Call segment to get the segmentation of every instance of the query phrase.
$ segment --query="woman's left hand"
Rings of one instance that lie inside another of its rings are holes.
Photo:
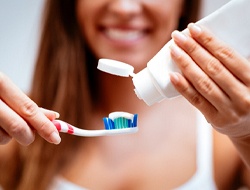
[[[182,74],[176,73],[171,73],[170,76],[171,81],[177,90],[191,103],[201,111],[209,123],[218,131],[229,136],[238,138],[245,137],[250,135],[250,62],[240,55],[227,45],[218,39],[205,28],[192,23],[188,27],[189,35],[177,31],[173,32],[172,37],[175,43],[170,47],[172,58],[179,68]]]

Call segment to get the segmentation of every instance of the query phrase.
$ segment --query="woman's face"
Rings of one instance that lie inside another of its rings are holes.
[[[122,61],[131,64],[137,69],[141,69],[146,66],[146,64],[160,49],[170,38],[170,35],[173,30],[177,28],[180,15],[182,11],[182,5],[185,0],[77,0],[76,8],[78,21],[81,29],[82,34],[97,58],[107,58]]]

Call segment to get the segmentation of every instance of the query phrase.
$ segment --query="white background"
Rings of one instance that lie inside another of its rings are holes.
[[[40,31],[40,17],[43,5],[44,0],[0,0],[0,71],[8,75],[16,85],[20,87],[23,91],[28,92],[32,76],[33,68],[33,64],[36,57],[37,47],[39,39]],[[201,17],[202,17],[210,13],[225,3],[230,0],[204,0],[201,13]]]

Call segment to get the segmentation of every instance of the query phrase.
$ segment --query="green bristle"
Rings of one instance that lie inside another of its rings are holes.
[[[128,119],[123,117],[118,117],[120,118],[116,118],[114,119],[115,129],[129,128],[128,127]]]

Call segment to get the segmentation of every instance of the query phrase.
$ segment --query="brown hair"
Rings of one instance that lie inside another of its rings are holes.
[[[88,62],[96,62],[90,51],[86,49],[84,41],[80,34],[75,16],[75,1],[71,0],[48,0],[45,6],[45,12],[39,52],[35,69],[32,87],[30,96],[39,106],[57,111],[61,114],[60,118],[76,126],[85,128],[87,121],[88,115],[94,102],[93,97],[90,93],[94,90],[89,87],[96,86],[90,83],[96,82],[91,78],[94,71],[92,66],[97,64]],[[68,135],[62,135],[62,141],[60,145],[53,145],[48,143],[44,140],[37,136],[35,142],[28,147],[18,147],[17,155],[13,160],[17,165],[14,172],[2,172],[5,176],[5,181],[0,181],[5,189],[34,190],[42,190],[46,189],[54,175],[68,162],[73,152],[77,150],[77,146],[83,138],[78,138]],[[199,4],[200,0],[186,0],[183,15],[180,21],[179,29],[181,30],[185,28],[189,22],[194,22],[197,18]]]

